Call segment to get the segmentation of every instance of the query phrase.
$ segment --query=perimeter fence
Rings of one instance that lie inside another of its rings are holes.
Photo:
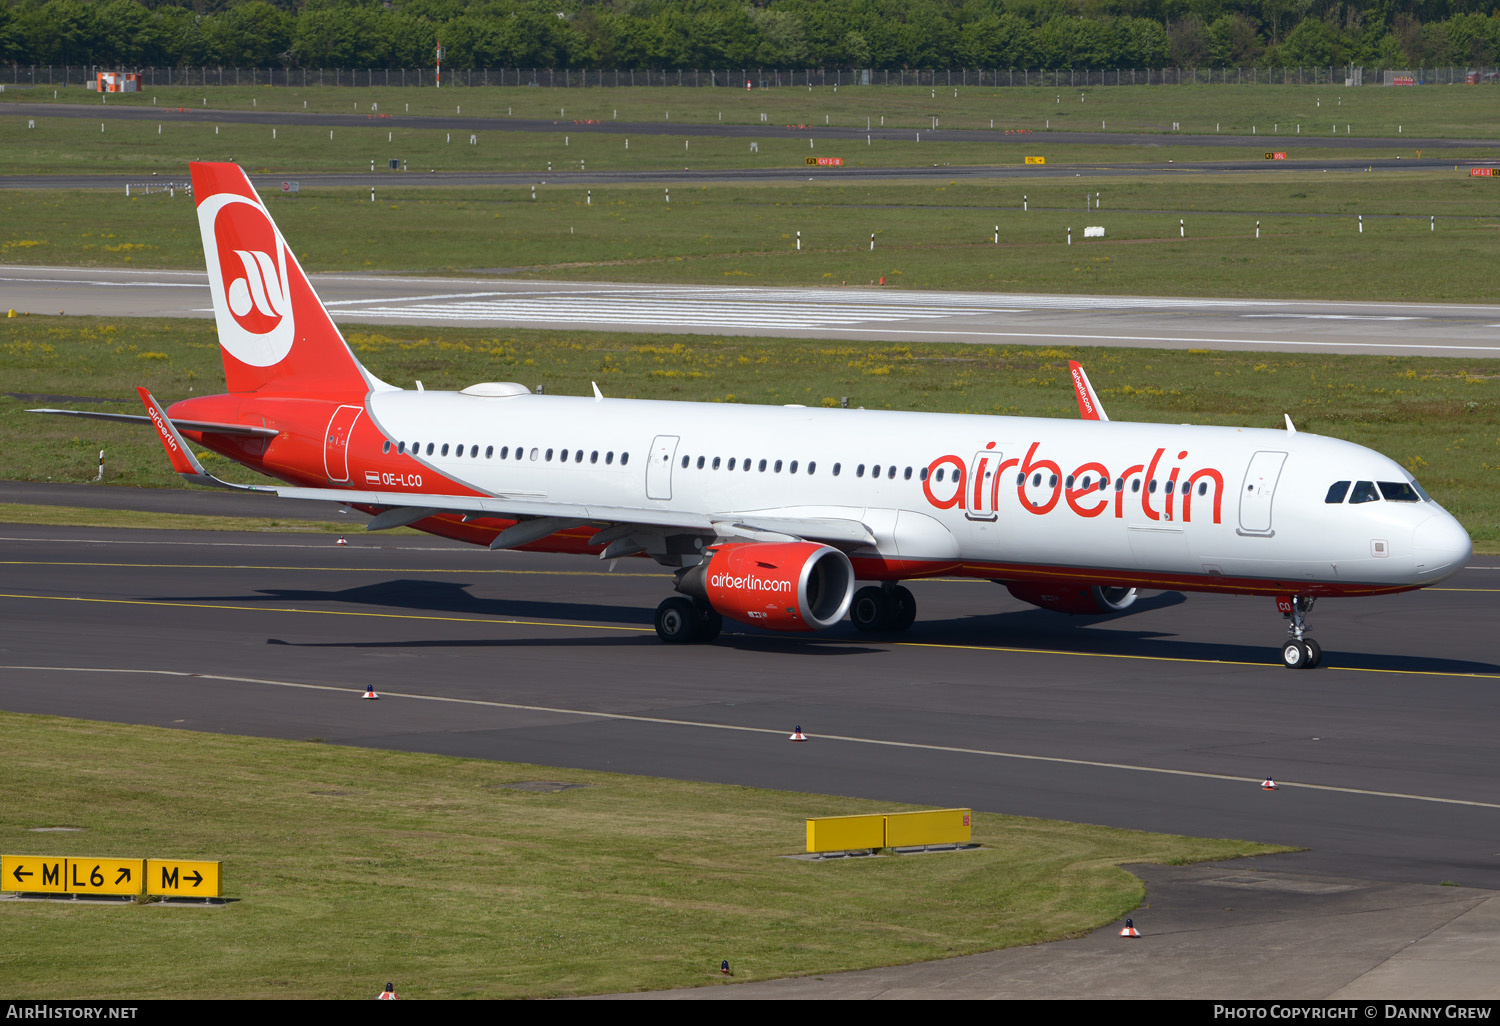
[[[543,88],[616,88],[639,87],[728,88],[791,88],[852,86],[995,87],[1031,86],[1076,87],[1143,85],[1430,85],[1493,84],[1500,80],[1500,68],[1461,68],[1399,69],[1323,66],[1269,68],[1005,69],[694,69],[444,68],[441,87],[529,86]],[[14,86],[87,87],[101,71],[132,71],[139,75],[141,88],[180,86],[351,87],[433,87],[439,85],[434,68],[313,69],[290,68],[55,66],[0,64],[0,82]]]

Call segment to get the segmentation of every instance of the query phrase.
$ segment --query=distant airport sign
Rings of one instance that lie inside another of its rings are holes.
[[[222,862],[213,861],[0,855],[0,891],[26,893],[129,896],[145,894],[156,896],[213,898],[222,897]]]
[[[807,166],[843,166],[843,158],[839,157],[808,157],[804,159]]]
[[[1030,165],[1034,164],[1039,165],[1044,165],[1047,159],[1043,156],[1028,156],[1024,158],[1026,164]]]
[[[3,855],[0,859],[0,890],[31,893],[63,893],[105,895],[134,895],[142,892],[146,863],[141,859],[117,859]]]
[[[1500,177],[1500,169],[1485,167],[1475,167],[1470,170],[1470,177]]]
[[[145,892],[151,895],[210,898],[222,897],[222,886],[221,861],[199,861],[151,859],[146,861],[145,880]]]
[[[1287,155],[1285,151],[1278,151],[1274,152],[1265,152],[1264,159],[1271,160],[1283,160],[1287,159]]]

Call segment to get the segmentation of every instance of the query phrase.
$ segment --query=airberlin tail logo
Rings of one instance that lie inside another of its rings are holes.
[[[291,349],[295,331],[289,283],[288,256],[282,241],[264,208],[246,196],[221,192],[204,199],[198,211],[221,345],[236,359],[251,366],[266,367],[279,363]]]

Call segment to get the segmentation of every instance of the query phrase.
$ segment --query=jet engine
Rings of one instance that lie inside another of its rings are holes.
[[[1045,609],[1072,614],[1096,615],[1123,612],[1136,601],[1137,591],[1133,588],[1082,585],[1073,583],[1042,581],[1038,582],[1005,582],[1008,591],[1019,600]]]
[[[704,599],[719,614],[741,622],[779,631],[808,631],[829,628],[846,614],[854,592],[855,575],[848,557],[837,549],[811,542],[750,542],[719,545],[707,561],[680,574],[676,590]]]

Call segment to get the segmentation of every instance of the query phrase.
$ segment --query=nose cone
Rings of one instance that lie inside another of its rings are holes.
[[[1472,554],[1472,543],[1466,531],[1452,516],[1442,513],[1425,520],[1415,528],[1413,543],[1416,570],[1425,582],[1432,582],[1451,575],[1463,567]]]

